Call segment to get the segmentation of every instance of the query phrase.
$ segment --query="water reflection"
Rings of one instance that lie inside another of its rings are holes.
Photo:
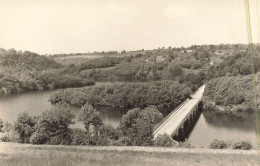
[[[249,140],[256,149],[257,146],[256,129],[255,122],[255,118],[253,114],[247,114],[243,113],[237,114],[224,114],[212,112],[203,112],[200,116],[200,117],[189,136],[188,139],[191,143],[193,145],[197,147],[202,147],[200,146],[206,147],[215,139],[229,140],[233,140],[237,141],[240,140]]]
[[[255,131],[256,129],[256,121],[255,114],[251,113],[231,113],[233,114],[227,113],[220,113],[208,112],[204,112],[203,115],[207,124],[213,127],[220,128],[229,128],[235,130],[243,131],[243,130],[247,131],[248,130]]]

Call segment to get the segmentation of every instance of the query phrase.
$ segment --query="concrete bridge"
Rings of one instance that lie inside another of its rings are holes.
[[[178,141],[183,140],[184,138],[185,132],[186,132],[193,127],[200,114],[199,109],[199,105],[201,102],[205,86],[206,85],[202,85],[192,96],[191,94],[191,99],[187,99],[162,120],[162,122],[158,124],[158,125],[154,127],[153,134],[154,138],[157,138],[161,133],[161,135],[166,133],[174,139]]]

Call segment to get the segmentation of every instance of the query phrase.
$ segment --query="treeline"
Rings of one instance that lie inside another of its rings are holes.
[[[224,58],[222,63],[221,63],[217,66],[211,66],[208,71],[207,76],[208,79],[216,78],[224,76],[228,76],[247,75],[252,74],[251,60],[249,51],[237,51],[237,53],[233,56],[229,56]],[[256,56],[254,56],[254,68],[255,73],[259,72],[260,70],[260,57]]]
[[[120,63],[120,62],[125,59],[124,58],[114,57],[101,57],[103,58],[98,58],[90,60],[80,64],[78,67],[78,69],[79,71],[87,69],[103,68],[110,67],[115,66],[115,65]]]
[[[254,102],[253,89],[252,78],[251,74],[246,76],[235,76],[237,77],[232,76],[228,77],[228,76],[212,79],[207,83],[204,94],[206,100],[209,101],[213,102],[218,106],[222,106],[224,112],[225,111],[236,111],[240,112],[242,111],[253,112],[254,110]],[[259,71],[256,75],[256,81],[255,79],[256,87],[257,90],[256,95],[260,93],[259,88],[260,90],[260,80],[259,78],[260,74]],[[214,107],[209,105],[209,110],[213,110],[218,111],[218,107]],[[258,99],[258,104],[260,104],[260,100],[258,96],[257,101]]]
[[[4,123],[0,119],[0,139],[5,142],[14,142],[38,144],[52,144],[56,145],[60,144],[65,145],[80,145],[103,146],[115,145],[118,146],[177,146],[177,143],[168,136],[159,136],[157,139],[153,140],[153,127],[162,120],[162,114],[153,105],[141,110],[142,109],[137,108],[130,110],[123,116],[119,126],[115,129],[109,126],[104,125],[101,119],[99,112],[92,107],[91,105],[87,104],[82,107],[78,117],[71,113],[70,108],[67,104],[60,103],[50,110],[43,112],[40,116],[34,117],[25,112],[19,114],[13,125],[8,122]],[[85,125],[85,129],[76,129],[70,128],[70,125],[74,125],[75,120]]]
[[[172,108],[177,106],[186,99],[187,99],[192,92],[190,88],[186,85],[175,81],[160,81],[156,82],[134,83],[119,83],[112,85],[99,85],[87,87],[70,89],[64,89],[59,91],[50,98],[51,103],[65,102],[74,105],[81,106],[87,103],[94,105],[98,105],[118,107],[126,107],[130,108],[139,107],[143,108],[148,106],[153,105],[166,108]]]
[[[57,74],[54,72],[42,72],[37,75],[29,76],[28,75],[22,76],[6,73],[0,73],[0,95],[16,94],[19,93],[31,91],[42,90],[48,90],[62,88],[75,87],[79,87],[93,85],[96,83],[93,80],[81,78],[77,76],[69,75],[63,75]]]

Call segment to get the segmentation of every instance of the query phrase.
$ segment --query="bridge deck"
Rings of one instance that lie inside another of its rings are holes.
[[[183,122],[192,111],[194,107],[196,107],[201,100],[205,87],[205,85],[202,85],[191,97],[193,98],[189,100],[175,111],[164,123],[155,130],[153,134],[155,139],[159,134],[165,134],[172,135],[175,131],[179,129],[179,128]]]

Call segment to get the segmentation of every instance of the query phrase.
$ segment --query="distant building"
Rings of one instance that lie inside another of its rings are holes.
[[[165,59],[167,59],[162,56],[157,56],[156,58],[156,62],[161,62],[165,60]]]

